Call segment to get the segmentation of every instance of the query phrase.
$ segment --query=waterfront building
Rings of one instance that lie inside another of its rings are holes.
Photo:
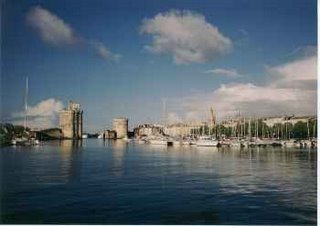
[[[113,129],[116,133],[117,140],[118,139],[123,139],[123,138],[127,137],[128,133],[128,119],[126,118],[114,118],[113,121]]]
[[[117,138],[117,134],[116,131],[112,130],[106,130],[103,135],[103,138],[106,139],[116,139]]]
[[[306,123],[309,121],[316,120],[316,116],[295,116],[294,115],[290,116],[270,117],[262,118],[263,122],[267,125],[271,127],[275,125],[276,124],[281,124],[290,123],[293,125],[297,123],[297,122],[301,122]]]
[[[171,124],[166,126],[154,124],[142,124],[135,128],[134,129],[134,136],[137,137],[141,137],[145,136],[150,137],[167,136],[174,137],[183,137],[192,135],[202,127],[204,125],[201,123],[174,123],[176,124]]]
[[[147,137],[154,136],[160,136],[164,135],[164,129],[162,125],[148,124],[142,124],[135,128],[134,129],[134,136],[138,138],[138,137],[149,136]]]
[[[62,132],[64,138],[73,139],[80,139],[82,138],[83,124],[83,112],[80,107],[80,104],[70,101],[68,107],[60,112],[59,117],[59,125]]]
[[[199,123],[179,123],[171,124],[165,127],[164,129],[164,133],[167,135],[174,137],[183,137],[191,135],[197,131],[199,131],[201,127],[207,126],[206,124],[198,122]]]
[[[297,116],[291,115],[293,116],[281,116],[267,117],[255,118],[251,118],[252,121],[260,120],[268,126],[271,127],[277,124],[281,124],[290,123],[293,125],[294,125],[299,122],[307,123],[308,122],[316,120],[318,118],[315,116]],[[249,121],[250,118],[248,117],[244,118],[239,118],[226,120],[220,123],[225,127],[234,127],[232,128],[239,126],[239,125]]]

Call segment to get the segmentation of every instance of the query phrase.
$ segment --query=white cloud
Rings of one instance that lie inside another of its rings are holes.
[[[225,77],[235,78],[243,76],[237,71],[238,70],[232,69],[216,68],[215,69],[211,69],[211,70],[204,71],[204,73],[218,75],[227,76]]]
[[[108,49],[102,43],[95,41],[91,41],[90,44],[97,54],[100,57],[104,59],[111,59],[117,61],[121,58],[121,55],[119,54],[115,54],[113,53]]]
[[[63,103],[60,101],[53,98],[49,98],[51,99],[44,100],[33,106],[29,106],[27,112],[28,123],[28,127],[39,128],[45,128],[56,127],[57,125],[57,119],[59,111],[63,109]],[[13,113],[12,118],[13,118],[12,123],[19,125],[23,125],[24,123],[25,112],[23,111],[19,112]]]
[[[314,113],[315,107],[315,93],[312,91],[305,91],[302,95],[301,92],[303,91],[290,88],[280,88],[268,86],[260,86],[249,83],[245,84],[237,83],[239,84],[226,85],[222,85],[219,89],[215,90],[211,96],[212,100],[211,102],[220,114],[226,116],[234,116],[239,109],[244,115],[259,116],[277,115],[285,113],[292,114],[292,113],[299,114]]]
[[[316,55],[291,62],[285,64],[266,68],[267,72],[270,79],[268,83],[264,85],[258,85],[251,83],[241,83],[223,84],[217,89],[211,92],[203,92],[199,91],[187,97],[173,99],[171,101],[180,106],[179,112],[185,113],[177,116],[188,120],[191,114],[193,119],[203,120],[207,118],[209,106],[213,106],[217,111],[219,119],[230,117],[234,117],[240,110],[243,115],[250,116],[267,116],[289,114],[303,115],[312,114],[316,114],[317,100],[317,90],[315,89],[317,81],[317,62]]]
[[[317,59],[316,55],[315,55],[301,59],[282,65],[274,67],[267,67],[268,73],[274,75],[275,77],[271,84],[272,86],[281,87],[288,87],[305,89],[309,89],[311,87],[316,88],[317,72]]]
[[[190,11],[183,11],[173,10],[171,11],[157,14],[154,18],[144,20],[140,29],[141,33],[149,34],[153,36],[153,44],[145,47],[145,48],[150,51],[157,54],[171,54],[173,57],[176,64],[200,63],[216,59],[217,57],[226,53],[232,48],[232,41],[219,32],[218,28],[206,21],[204,16]]]
[[[45,9],[40,6],[32,7],[27,14],[27,21],[29,25],[36,29],[39,33],[43,41],[44,41],[50,44],[57,45],[71,45],[76,43],[81,39],[76,36],[71,26],[67,24],[61,19],[49,11]]]
[[[116,60],[120,59],[120,55],[112,53],[103,43],[93,40],[88,40],[76,34],[76,33],[72,27],[60,18],[51,12],[45,9],[40,6],[35,6],[30,9],[27,14],[26,19],[29,25],[35,29],[39,34],[42,40],[47,43],[51,45],[58,46],[70,46],[82,43],[82,44],[86,45],[96,53],[100,57],[104,59],[109,59]]]

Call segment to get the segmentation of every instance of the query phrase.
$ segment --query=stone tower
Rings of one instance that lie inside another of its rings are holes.
[[[127,137],[128,131],[128,119],[126,118],[114,118],[113,121],[113,130],[117,132],[116,133],[117,139],[122,139],[126,137]]]
[[[73,139],[80,139],[82,138],[83,126],[83,112],[80,107],[80,104],[70,101],[68,106],[67,109],[60,111],[59,120],[60,127],[62,131],[63,135],[64,138]]]

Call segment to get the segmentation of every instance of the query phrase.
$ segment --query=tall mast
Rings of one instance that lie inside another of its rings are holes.
[[[26,77],[25,90],[24,106],[25,113],[25,117],[24,128],[26,132],[27,126],[27,117],[28,105],[28,101],[27,103],[28,99],[28,77]]]
[[[314,138],[318,137],[316,135],[316,125],[317,121],[315,120],[314,119],[313,128],[313,138]]]
[[[308,140],[310,140],[310,136],[309,123],[309,117],[307,120],[307,132]]]
[[[244,127],[243,130],[243,137],[247,136],[246,135],[246,121],[244,116],[243,121],[244,126],[242,127]]]
[[[162,122],[164,126],[165,127],[167,123],[166,112],[167,112],[166,105],[166,98],[164,98],[162,99],[162,103],[163,107],[162,105],[163,109],[161,110],[163,110],[162,115],[163,113],[162,118],[163,116],[162,120],[164,120]]]
[[[248,128],[249,132],[248,130],[249,136],[249,140],[251,140],[251,116],[249,119],[249,123],[248,127],[250,128]]]
[[[256,139],[258,139],[259,133],[259,125],[258,124],[259,122],[257,117],[256,122]]]

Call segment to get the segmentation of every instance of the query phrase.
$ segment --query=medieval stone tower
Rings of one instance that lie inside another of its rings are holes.
[[[80,107],[80,104],[70,101],[68,107],[60,112],[59,119],[60,128],[61,128],[63,135],[64,138],[73,139],[80,139],[82,138],[83,128],[83,112]]]

